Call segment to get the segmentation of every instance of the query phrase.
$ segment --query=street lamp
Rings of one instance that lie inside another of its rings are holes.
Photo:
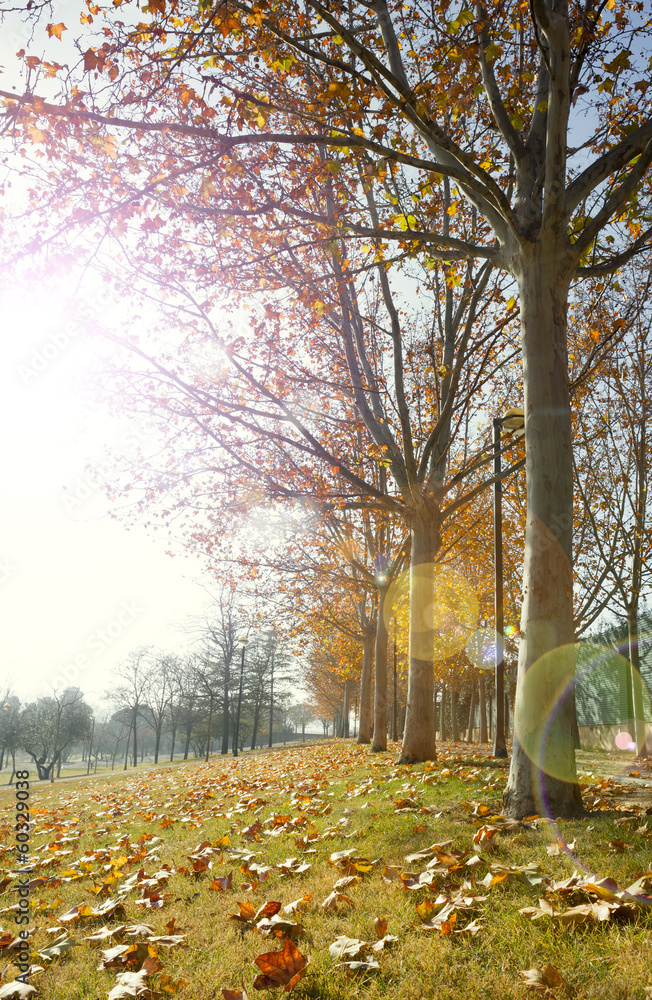
[[[92,724],[89,748],[87,770],[87,777],[90,771],[92,751],[94,730],[95,717],[91,715],[88,717]]]
[[[523,436],[525,420],[523,408],[510,408],[501,418],[493,418],[494,467],[494,558],[495,580],[495,633],[494,650],[496,711],[495,718],[493,755],[497,758],[507,758],[505,731],[504,676],[504,632],[502,518],[501,441],[503,430],[516,438]]]
[[[268,745],[271,749],[273,740],[273,712],[274,672],[274,658],[276,642],[276,632],[272,630],[271,670],[270,681],[270,705],[269,728],[269,738]]]
[[[247,637],[241,637],[238,641],[241,645],[242,649],[239,691],[238,706],[236,720],[236,724],[233,747],[233,756],[237,758],[238,754],[239,730],[240,721],[243,686],[243,680],[245,653],[245,649],[248,642]]]

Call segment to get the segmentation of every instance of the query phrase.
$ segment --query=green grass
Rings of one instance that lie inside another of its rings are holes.
[[[165,975],[189,982],[177,995],[190,1000],[221,998],[221,987],[252,991],[256,955],[282,948],[282,939],[266,937],[227,918],[248,898],[256,909],[269,899],[285,903],[312,893],[296,944],[311,962],[293,996],[334,1000],[354,995],[371,1000],[522,998],[528,996],[520,971],[553,962],[565,982],[554,995],[595,1000],[644,997],[643,987],[652,983],[652,914],[641,909],[633,921],[591,923],[567,930],[546,917],[533,923],[517,912],[545,895],[546,884],[531,886],[512,876],[495,885],[467,891],[488,896],[472,913],[458,912],[457,929],[476,916],[484,925],[476,937],[423,929],[415,905],[474,877],[480,881],[495,863],[511,866],[537,862],[548,879],[565,879],[575,870],[613,879],[622,889],[649,869],[652,883],[652,844],[642,806],[614,808],[613,784],[586,795],[599,806],[580,821],[560,821],[556,832],[545,822],[497,835],[477,866],[467,867],[477,829],[498,812],[507,770],[479,758],[488,751],[445,745],[436,764],[398,767],[393,754],[375,755],[351,742],[334,741],[317,747],[294,746],[263,754],[161,767],[33,787],[31,801],[36,826],[32,843],[38,859],[54,859],[48,867],[33,872],[62,879],[61,884],[34,888],[32,894],[33,960],[46,968],[31,980],[46,1000],[107,997],[120,969],[99,969],[101,949],[81,940],[105,924],[147,922],[163,935],[172,917],[187,936],[186,946],[157,949]],[[91,892],[112,866],[99,857],[90,861],[87,872],[74,867],[80,858],[102,847],[108,848],[118,876],[111,893],[142,869],[148,877],[165,865],[175,870],[162,890],[169,894],[160,910],[136,906],[142,892],[136,887],[124,898],[125,917],[115,921],[86,917],[67,925],[76,945],[48,965],[34,954],[52,942],[58,916],[80,902],[98,903]],[[404,856],[448,839],[452,849],[469,852],[462,868],[440,875],[432,886],[410,891],[382,879],[385,864],[416,873],[426,870],[426,861],[408,864]],[[384,918],[398,942],[378,955],[379,970],[351,976],[347,968],[336,966],[327,949],[340,934],[374,943],[374,918]],[[355,903],[328,914],[320,906],[343,873],[328,862],[331,853],[348,849],[377,863],[357,885],[343,890]],[[256,863],[272,866],[268,880],[249,893],[239,887],[250,878],[228,854],[236,848],[257,852]],[[193,866],[187,855],[204,840],[214,844],[227,834],[233,843],[212,856],[212,870],[196,875],[175,871]],[[0,791],[5,873],[13,868],[12,790]],[[300,819],[296,831],[271,837],[265,825],[259,841],[248,839],[245,830],[276,815]],[[304,874],[285,877],[273,866],[293,856],[312,864]],[[136,858],[138,839],[145,833],[161,838],[151,859]],[[575,844],[572,854],[548,855],[557,836]],[[212,891],[211,880],[233,871],[233,889]],[[418,804],[413,812],[396,812],[396,800],[412,798]],[[303,854],[296,839],[310,832],[319,835]],[[15,931],[11,912],[0,914],[3,931]],[[4,907],[16,902],[10,884],[1,895]],[[80,837],[63,845],[65,856],[53,845],[79,831]],[[5,954],[5,981],[18,972]],[[581,892],[563,905],[583,903],[586,897]],[[609,845],[622,838],[628,846],[622,851]],[[441,816],[418,811],[433,806]]]

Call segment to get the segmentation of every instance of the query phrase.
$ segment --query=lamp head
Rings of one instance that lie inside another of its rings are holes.
[[[517,438],[524,435],[525,419],[524,410],[519,407],[513,407],[506,411],[501,420],[503,430]]]
[[[241,644],[242,648],[246,647],[246,646],[248,642],[248,638],[244,636],[243,636],[238,639],[238,643]]]

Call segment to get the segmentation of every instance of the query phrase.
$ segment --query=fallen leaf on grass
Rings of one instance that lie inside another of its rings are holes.
[[[67,931],[64,931],[53,943],[37,953],[39,957],[49,962],[55,957],[59,957],[65,953],[77,943],[70,938]]]
[[[11,981],[0,988],[0,997],[3,1000],[26,1000],[37,995],[37,989],[32,985],[17,981]]]
[[[31,984],[25,983],[18,980],[13,980],[0,987],[0,998],[8,998],[16,998],[16,1000],[21,1000],[32,997],[37,996],[37,988]]]
[[[452,840],[448,840],[441,843],[437,843],[405,857],[405,861],[409,864],[423,860],[428,860],[438,855],[442,855],[446,854],[445,848],[453,842]]]
[[[283,912],[289,915],[295,914],[305,907],[307,907],[312,899],[312,894],[310,893],[295,900],[283,907]]]
[[[564,985],[561,975],[554,965],[549,964],[542,970],[535,967],[528,970],[522,971],[521,976],[526,980],[524,984],[526,988],[539,992],[544,992],[550,989]]]
[[[335,961],[339,960],[346,956],[350,960],[355,958],[368,947],[367,942],[359,939],[350,938],[345,935],[339,935],[336,939],[329,947],[329,953]]]
[[[300,935],[303,931],[301,924],[295,922],[290,919],[279,914],[276,914],[270,917],[265,917],[256,921],[255,925],[258,932],[263,935],[274,934],[279,937],[286,935]]]
[[[329,895],[321,904],[323,909],[327,912],[337,912],[338,904],[347,904],[353,906],[354,902],[351,898],[334,890]]]
[[[310,960],[299,951],[290,938],[286,938],[282,951],[266,953],[257,957],[254,963],[262,970],[253,983],[255,990],[270,989],[282,986],[286,992],[290,992],[303,977]]]
[[[245,990],[232,990],[224,988],[223,987],[221,991],[225,1000],[248,1000],[247,994]]]
[[[346,876],[338,880],[334,885],[334,890],[340,890],[344,888],[347,888],[358,883],[362,881],[361,876],[355,875]]]
[[[222,891],[230,890],[232,887],[232,883],[233,871],[231,871],[228,876],[217,878],[213,878],[210,888],[211,890]]]
[[[125,932],[129,933],[124,924],[111,929],[105,925],[93,934],[82,938],[83,941],[87,941],[93,944],[101,943],[112,938],[120,938]],[[148,928],[153,934],[153,928],[149,928],[148,925],[142,925]]]
[[[147,957],[140,971],[121,973],[118,977],[115,985],[108,995],[107,1000],[126,1000],[126,998],[141,997],[153,998],[162,996],[159,992],[153,990],[147,982],[147,978],[155,974],[161,970],[162,966],[156,957]]]
[[[499,831],[497,826],[493,826],[484,825],[478,829],[472,840],[477,850],[481,853],[495,847],[494,838]]]

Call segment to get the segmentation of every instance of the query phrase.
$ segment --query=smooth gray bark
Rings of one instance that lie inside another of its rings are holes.
[[[376,626],[375,647],[374,719],[372,748],[375,753],[387,750],[387,659],[388,633],[385,618],[387,587],[379,587],[378,592],[378,610]]]

